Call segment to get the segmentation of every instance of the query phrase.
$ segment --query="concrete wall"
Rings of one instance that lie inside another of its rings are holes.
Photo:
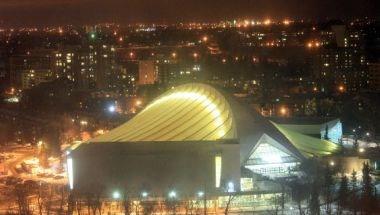
[[[96,189],[102,190],[103,195],[110,195],[115,191],[123,192],[124,189],[131,195],[137,195],[143,191],[147,191],[155,196],[166,196],[170,190],[176,190],[179,196],[184,195],[189,196],[194,195],[201,190],[206,190],[207,193],[213,193],[217,191],[215,187],[215,155],[222,155],[222,185],[232,181],[235,185],[236,189],[239,189],[240,173],[240,168],[239,145],[235,143],[207,142],[141,142],[137,143],[97,143],[83,144],[69,155],[73,159],[74,185],[74,189],[81,191],[96,191]]]

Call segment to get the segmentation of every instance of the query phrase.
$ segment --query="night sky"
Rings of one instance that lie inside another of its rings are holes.
[[[309,18],[314,19],[337,18],[345,18],[369,16],[371,17],[378,16],[379,0],[228,0],[119,0],[0,0],[0,19],[3,25],[30,25],[63,24],[76,24],[106,22],[118,22],[122,23],[139,22],[156,22],[167,23],[185,21],[211,21],[241,17],[260,18]]]

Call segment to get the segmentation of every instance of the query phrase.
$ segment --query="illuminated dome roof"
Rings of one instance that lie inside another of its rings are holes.
[[[235,139],[237,138],[234,118],[230,106],[224,97],[216,90],[208,85],[200,84],[185,84],[168,91],[156,99],[137,115],[129,121],[105,134],[97,137],[88,142],[127,142],[150,141],[210,141],[222,139]]]

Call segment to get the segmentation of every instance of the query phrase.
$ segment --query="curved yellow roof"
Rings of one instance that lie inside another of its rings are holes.
[[[237,138],[234,118],[230,106],[224,97],[216,90],[208,85],[200,84],[185,84],[168,91],[156,99],[137,115],[129,121],[105,134],[97,137],[88,142],[127,142],[150,141],[195,141],[204,140],[209,141],[221,139],[235,139]]]

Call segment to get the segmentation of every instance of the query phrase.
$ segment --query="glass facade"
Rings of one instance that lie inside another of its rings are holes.
[[[269,141],[263,141],[258,143],[258,145],[249,158],[246,163],[245,167],[255,173],[266,176],[271,178],[280,177],[284,177],[292,175],[296,170],[299,163],[296,158],[280,149],[269,143]]]

